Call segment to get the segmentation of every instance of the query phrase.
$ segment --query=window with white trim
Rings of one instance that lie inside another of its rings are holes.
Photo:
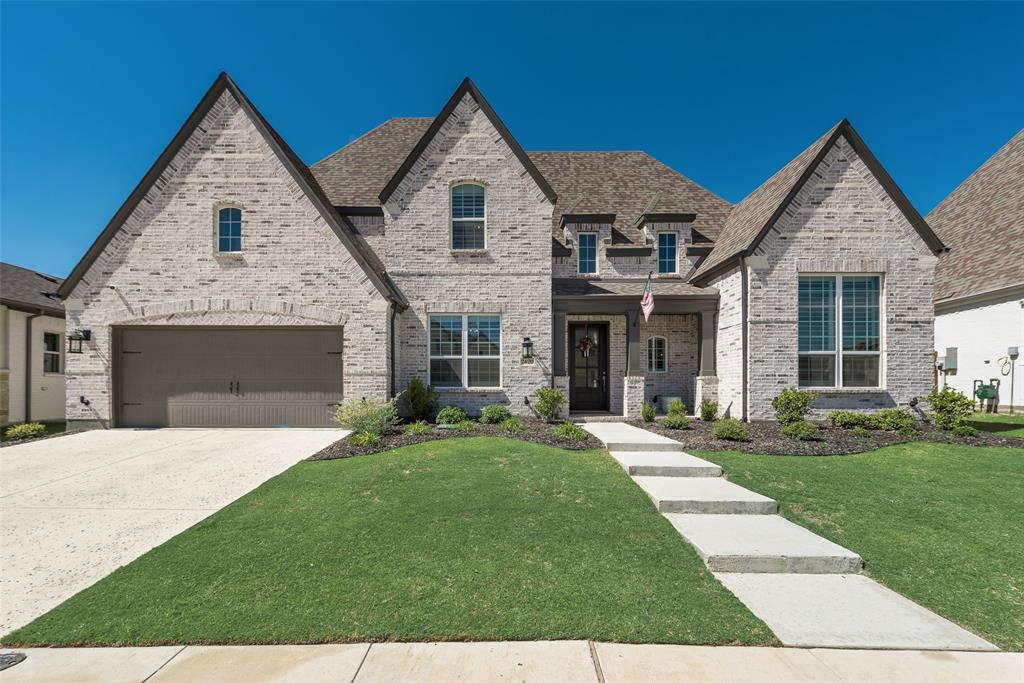
[[[678,271],[677,262],[677,233],[658,233],[658,272],[661,274],[674,274]]]
[[[238,253],[242,252],[241,241],[241,209],[236,207],[225,207],[219,209],[217,213],[218,231],[218,253]]]
[[[647,342],[647,372],[660,373],[667,371],[667,341],[665,337],[659,336],[651,336]]]
[[[43,369],[44,373],[61,374],[62,348],[61,335],[58,333],[44,332],[43,337]]]
[[[578,257],[578,272],[581,274],[593,274],[597,272],[597,233],[580,233],[577,235]]]
[[[451,191],[451,207],[452,225],[451,248],[457,250],[480,250],[486,248],[486,201],[485,188],[481,185],[473,183],[463,183],[453,187]]]
[[[799,368],[799,385],[805,387],[879,387],[881,383],[881,323],[880,319],[881,277],[876,275],[842,275],[838,276],[802,276],[799,280],[798,308]]]
[[[499,388],[501,384],[501,320],[499,315],[455,314],[430,315],[429,322],[429,384],[439,388]]]

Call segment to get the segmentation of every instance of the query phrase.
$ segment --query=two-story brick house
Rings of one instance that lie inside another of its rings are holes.
[[[820,392],[817,408],[902,406],[931,387],[932,273],[941,244],[847,122],[841,122],[735,207],[642,152],[525,152],[470,80],[466,79],[435,118],[393,118],[308,168],[224,73],[60,288],[67,307],[68,336],[82,351],[67,354],[68,418],[79,425],[328,425],[332,405],[344,398],[395,395],[417,376],[437,387],[443,401],[475,410],[488,403],[505,403],[524,415],[538,386],[562,386],[570,398],[570,412],[636,416],[643,402],[678,395],[692,409],[703,397],[718,401],[724,414],[753,419],[770,418],[772,397],[785,386],[809,386]],[[647,274],[652,274],[655,310],[647,321],[639,310]]]

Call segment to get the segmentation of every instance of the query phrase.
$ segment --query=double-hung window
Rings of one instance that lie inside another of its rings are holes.
[[[799,361],[799,385],[806,387],[879,387],[881,380],[881,324],[880,317],[881,277],[874,275],[843,275],[839,276],[804,276],[799,279],[798,309]]]
[[[429,351],[430,361],[430,385],[441,388],[499,388],[501,384],[501,320],[499,315],[444,315],[430,315]]]
[[[658,233],[658,272],[661,274],[673,274],[677,272],[677,233]]]
[[[486,248],[486,205],[485,188],[477,184],[466,183],[454,186],[451,192],[452,235],[451,244],[453,250],[481,250]]]
[[[43,337],[43,369],[44,373],[61,373],[61,354],[62,350],[61,335],[57,333],[44,332]]]
[[[647,346],[647,368],[648,372],[657,373],[662,373],[667,371],[667,341],[665,337],[659,336],[653,336],[648,339]]]
[[[578,251],[578,272],[581,274],[593,274],[597,272],[597,233],[580,233],[577,235]]]
[[[240,253],[242,249],[241,244],[241,209],[233,207],[226,207],[218,210],[218,253]]]

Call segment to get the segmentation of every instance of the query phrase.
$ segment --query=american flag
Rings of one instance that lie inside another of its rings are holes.
[[[641,302],[641,308],[645,318],[646,323],[654,309],[655,301],[654,302],[653,288],[651,275],[649,274],[645,287]]]

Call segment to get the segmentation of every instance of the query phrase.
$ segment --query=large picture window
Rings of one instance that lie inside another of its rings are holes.
[[[486,248],[486,207],[485,188],[479,184],[459,184],[452,188],[451,195],[452,237],[452,248],[456,250],[480,250]]]
[[[446,315],[430,315],[429,355],[430,359],[430,385],[441,388],[497,388],[501,386],[501,321],[498,315]]]
[[[844,275],[840,276],[805,276],[800,278],[798,299],[799,317],[798,325],[799,345],[799,385],[806,387],[879,387],[881,370],[881,334],[880,311],[881,280],[879,276]]]
[[[577,235],[578,249],[578,272],[581,274],[593,274],[597,272],[597,233],[580,233]]]

